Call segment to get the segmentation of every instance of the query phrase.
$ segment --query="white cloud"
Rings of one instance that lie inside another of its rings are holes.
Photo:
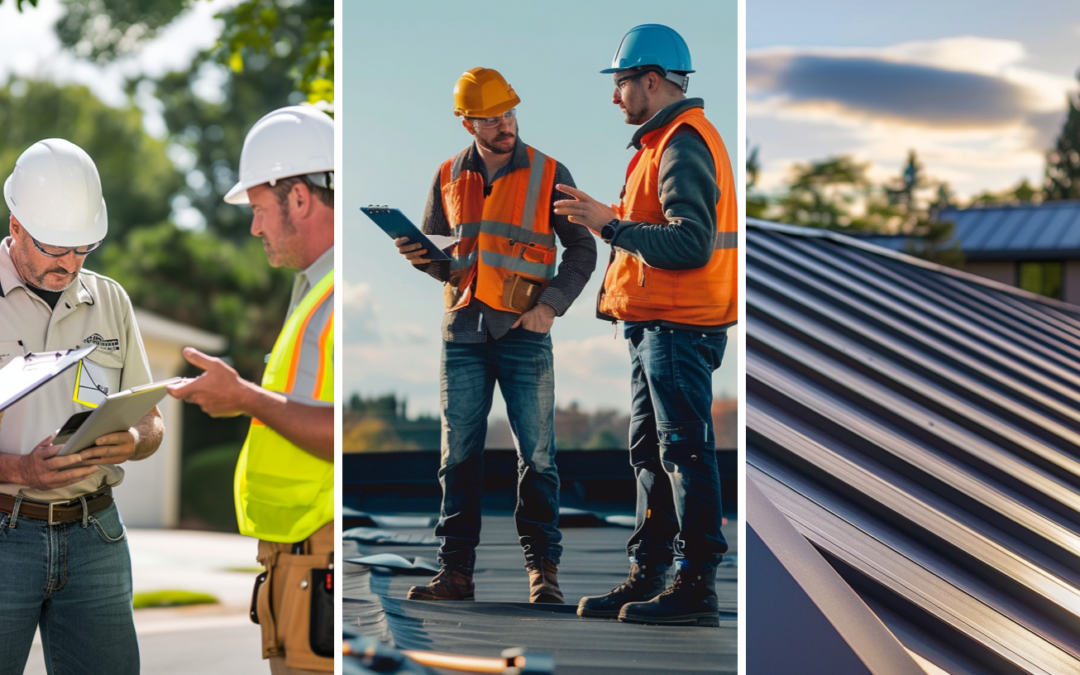
[[[961,195],[1013,185],[1024,176],[1038,183],[1047,149],[1064,120],[1064,100],[1077,87],[1074,80],[1027,67],[1028,54],[1020,42],[966,36],[931,41],[911,42],[877,48],[771,48],[753,51],[748,56],[748,133],[762,149],[761,190],[775,190],[786,183],[792,163],[846,154],[869,162],[872,178],[897,175],[909,149],[915,149],[932,177],[948,181]]]

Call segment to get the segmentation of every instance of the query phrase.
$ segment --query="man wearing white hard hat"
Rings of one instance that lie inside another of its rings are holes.
[[[197,378],[169,387],[172,395],[196,404],[213,417],[248,415],[253,420],[239,460],[235,480],[235,502],[240,533],[259,538],[258,560],[267,570],[256,583],[255,603],[263,638],[263,657],[269,659],[274,675],[333,671],[332,564],[334,503],[334,435],[333,294],[334,235],[333,220],[334,123],[328,116],[309,107],[293,106],[277,110],[260,119],[247,134],[241,154],[239,183],[224,197],[228,203],[252,205],[252,234],[261,237],[271,266],[298,268],[289,314],[267,362],[261,386],[244,380],[225,362],[189,347],[184,350],[185,359],[205,372]]]
[[[153,381],[127,293],[115,281],[82,268],[87,255],[99,246],[107,233],[107,211],[96,166],[81,148],[63,139],[46,139],[24,151],[3,187],[9,212],[10,235],[0,243],[0,367],[27,352],[59,351],[95,343],[98,348],[79,364],[6,410],[0,433],[0,556],[6,576],[0,586],[0,673],[22,673],[37,627],[40,631],[49,671],[133,675],[140,673],[139,656],[132,616],[131,566],[124,529],[110,490],[123,479],[122,463],[151,456],[161,442],[164,427],[156,407],[130,429],[98,438],[94,447],[58,458],[59,446],[49,444],[55,432],[71,415],[94,408],[109,394]]]

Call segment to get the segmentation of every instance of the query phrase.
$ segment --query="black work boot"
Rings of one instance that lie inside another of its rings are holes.
[[[699,566],[693,567],[687,566],[679,569],[671,586],[648,602],[632,602],[623,606],[618,616],[619,621],[635,623],[709,626],[719,627],[718,601],[715,591],[715,568]]]
[[[443,567],[427,586],[412,586],[407,594],[407,599],[414,600],[474,600],[473,572],[469,569],[457,567]]]
[[[558,569],[555,563],[545,558],[542,558],[525,566],[528,571],[530,584],[530,603],[545,603],[560,604],[564,603],[564,596],[558,584],[557,574]]]
[[[666,566],[643,566],[633,563],[626,581],[605,595],[581,598],[576,614],[583,617],[617,618],[624,604],[650,600],[664,590]]]

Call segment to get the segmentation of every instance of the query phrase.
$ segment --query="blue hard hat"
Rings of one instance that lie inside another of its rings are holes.
[[[643,24],[632,28],[623,38],[612,60],[611,67],[599,72],[606,74],[637,67],[648,66],[659,66],[667,72],[686,73],[696,72],[692,69],[689,50],[683,38],[672,28],[658,24]]]

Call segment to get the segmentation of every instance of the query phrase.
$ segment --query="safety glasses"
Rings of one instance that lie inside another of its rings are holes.
[[[61,247],[42,244],[31,236],[31,240],[39,252],[48,257],[53,258],[60,258],[65,256],[69,253],[73,253],[77,256],[85,256],[98,248],[101,244],[102,240],[92,244],[82,247]]]
[[[473,125],[475,129],[489,129],[497,127],[502,120],[510,121],[516,118],[516,108],[512,108],[504,113],[500,116],[488,117],[472,117],[468,118]]]

